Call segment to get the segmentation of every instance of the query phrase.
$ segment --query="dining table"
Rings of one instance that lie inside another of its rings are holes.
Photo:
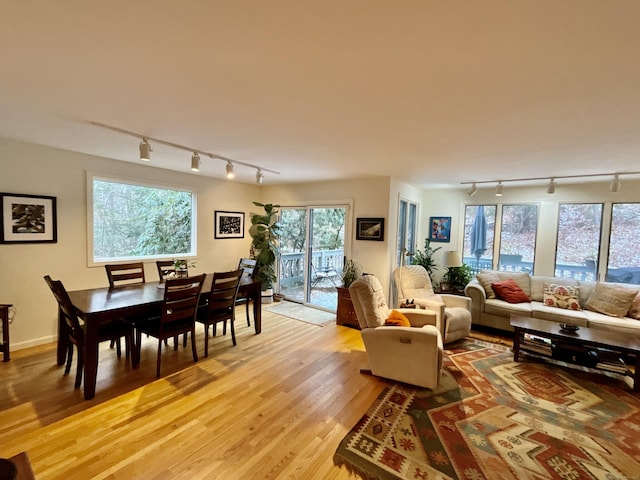
[[[164,294],[164,284],[159,282],[148,282],[111,288],[106,287],[71,291],[67,292],[78,315],[84,322],[84,400],[94,399],[96,388],[99,345],[99,328],[101,324],[121,319],[147,318],[160,315]],[[243,275],[240,283],[238,294],[253,301],[253,310],[255,333],[261,334],[261,281]],[[59,312],[58,327],[57,360],[58,365],[65,365],[69,342],[68,337],[65,333],[67,327],[63,317]],[[208,274],[203,284],[201,299],[211,290],[213,275]],[[136,352],[137,348],[132,348],[132,367],[138,367],[140,360]]]

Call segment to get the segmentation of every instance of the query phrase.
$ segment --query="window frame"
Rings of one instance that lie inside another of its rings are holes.
[[[144,180],[137,178],[120,176],[113,174],[107,174],[87,171],[86,181],[87,186],[86,190],[87,240],[87,267],[94,267],[134,261],[149,262],[160,260],[174,259],[178,257],[186,259],[195,259],[197,255],[197,193],[195,188],[168,182]],[[112,259],[96,260],[94,256],[94,180],[145,187],[186,192],[191,193],[191,251],[186,253],[140,256],[117,257]]]

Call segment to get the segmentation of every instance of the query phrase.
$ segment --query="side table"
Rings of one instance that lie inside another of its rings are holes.
[[[10,359],[10,352],[9,329],[9,309],[13,304],[0,304],[0,317],[2,324],[2,342],[0,345],[0,349],[3,353],[3,361],[7,363]]]

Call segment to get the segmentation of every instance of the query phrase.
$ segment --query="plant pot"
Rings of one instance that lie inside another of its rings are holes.
[[[279,293],[275,293],[273,296],[273,300],[276,302],[280,302],[284,299],[284,295]]]
[[[273,303],[273,289],[267,289],[261,292],[261,300],[263,304]]]

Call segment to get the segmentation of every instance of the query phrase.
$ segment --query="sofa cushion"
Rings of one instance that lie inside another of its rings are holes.
[[[578,310],[578,311],[548,306],[541,302],[531,302],[532,317],[559,323],[569,323],[581,326],[588,326],[588,319],[583,310]]]
[[[587,309],[615,317],[624,317],[628,311],[633,301],[638,293],[638,290],[632,290],[628,288],[616,285],[597,282],[594,290],[587,302],[586,307]]]
[[[512,279],[508,279],[500,282],[493,282],[491,286],[495,293],[497,298],[504,300],[509,303],[515,303],[530,302],[529,298],[516,282]]]
[[[572,310],[582,310],[579,301],[579,287],[575,286],[561,285],[553,283],[544,283],[543,303],[547,306]]]
[[[531,305],[529,302],[525,303],[519,303],[511,304],[502,300],[494,299],[488,299],[485,303],[485,313],[492,315],[508,318],[511,314],[516,314],[531,317]]]
[[[495,272],[489,271],[481,271],[476,277],[481,286],[484,288],[487,299],[492,299],[496,298],[495,292],[493,290],[491,286],[492,283],[500,281],[499,277]]]
[[[635,297],[632,302],[628,312],[627,316],[631,318],[640,320],[640,291]]]
[[[562,279],[557,277],[543,276],[530,276],[530,289],[531,287],[530,297],[532,301],[544,302],[544,283],[577,287],[580,285],[578,281],[573,279]]]
[[[399,326],[410,327],[411,324],[408,318],[402,313],[394,309],[389,312],[389,315],[384,324],[388,326]]]
[[[595,288],[596,283],[587,281],[579,281],[579,285],[580,289],[579,295],[580,303],[583,309],[586,309],[586,304],[589,298],[593,292]]]
[[[640,320],[633,319],[628,317],[614,317],[597,312],[585,310],[584,312],[587,318],[589,327],[612,331],[622,332],[636,335],[640,335]]]

